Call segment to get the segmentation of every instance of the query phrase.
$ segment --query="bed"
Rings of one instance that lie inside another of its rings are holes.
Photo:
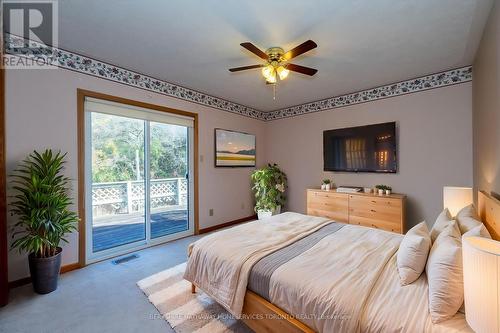
[[[472,332],[466,323],[464,314],[458,313],[452,318],[438,324],[432,324],[428,308],[428,289],[425,272],[416,282],[404,287],[400,285],[396,262],[396,255],[402,235],[355,225],[342,224],[323,218],[285,212],[266,221],[255,221],[206,236],[190,246],[190,256],[184,278],[204,291],[234,315],[242,319],[249,327],[258,332]],[[488,228],[497,231],[490,197],[480,194],[480,214]]]

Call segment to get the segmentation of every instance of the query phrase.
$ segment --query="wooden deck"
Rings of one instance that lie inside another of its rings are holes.
[[[140,214],[122,214],[112,216],[99,218],[93,229],[93,252],[97,252],[117,246],[145,239],[145,228],[144,217]],[[188,230],[188,211],[184,209],[179,210],[171,210],[153,213],[151,215],[151,237],[155,238],[183,231]]]

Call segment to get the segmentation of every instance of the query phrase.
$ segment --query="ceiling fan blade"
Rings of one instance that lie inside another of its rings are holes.
[[[268,60],[268,55],[262,51],[253,44],[249,42],[243,42],[245,43],[241,43],[240,45],[264,60]]]
[[[230,72],[236,72],[246,70],[260,68],[265,66],[263,65],[251,65],[249,66],[244,66],[240,67],[232,68],[229,69]]]
[[[296,57],[301,54],[305,53],[317,47],[317,45],[314,41],[310,40],[308,40],[289,51],[284,54],[284,59],[289,60]]]
[[[303,74],[307,75],[312,76],[316,74],[318,70],[316,69],[311,68],[293,64],[288,64],[286,67],[286,69]]]

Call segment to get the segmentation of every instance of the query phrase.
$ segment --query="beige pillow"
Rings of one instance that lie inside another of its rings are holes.
[[[481,237],[491,239],[491,235],[490,234],[484,225],[484,224],[481,223],[481,224],[464,233],[462,236],[463,237]]]
[[[438,323],[448,319],[454,316],[462,305],[464,298],[462,252],[461,235],[457,225],[454,221],[441,232],[432,246],[429,255],[426,267],[426,272],[428,280],[429,292],[429,309],[433,323]]]
[[[463,234],[476,227],[482,224],[473,204],[470,204],[460,210],[457,214],[455,219],[457,220],[459,228],[462,234]]]
[[[429,231],[425,221],[415,226],[408,231],[401,242],[397,255],[397,266],[400,278],[401,285],[407,285],[417,280],[423,271],[424,271],[428,255],[431,245],[431,241]]]
[[[440,232],[450,224],[453,220],[449,211],[446,207],[439,215],[436,220],[432,228],[430,233],[431,241],[434,242],[438,236]]]

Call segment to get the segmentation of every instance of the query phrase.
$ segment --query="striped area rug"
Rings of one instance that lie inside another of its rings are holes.
[[[236,319],[221,306],[204,293],[198,289],[195,294],[191,294],[191,284],[182,278],[186,267],[186,263],[184,263],[153,275],[142,280],[137,283],[139,287],[145,294],[149,300],[157,309],[161,315],[177,333],[189,333],[193,332],[202,333],[206,332],[215,333],[221,332],[228,333],[233,332],[242,333],[253,332],[241,321]]]

